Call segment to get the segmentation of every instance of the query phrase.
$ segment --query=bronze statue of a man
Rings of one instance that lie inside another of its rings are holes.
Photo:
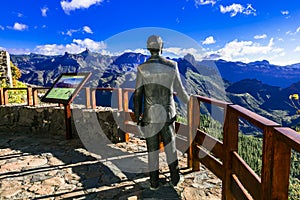
[[[160,36],[152,35],[147,39],[147,49],[151,52],[151,57],[144,63],[137,67],[137,71],[136,86],[134,96],[134,110],[135,116],[138,120],[138,125],[142,125],[141,129],[146,139],[148,155],[148,161],[150,180],[150,189],[154,190],[159,187],[159,149],[160,137],[163,142],[171,177],[171,183],[175,186],[179,183],[180,178],[176,148],[175,143],[175,132],[174,123],[176,119],[176,110],[173,96],[174,90],[184,103],[188,103],[189,97],[185,91],[180,78],[178,67],[176,62],[162,57],[163,42]]]

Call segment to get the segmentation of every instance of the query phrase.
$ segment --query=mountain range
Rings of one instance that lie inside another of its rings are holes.
[[[212,60],[196,61],[193,55],[189,54],[181,58],[172,58],[178,63],[179,71],[186,89],[189,94],[198,94],[237,104],[279,123],[285,126],[296,126],[299,122],[299,116],[295,115],[297,110],[295,107],[299,102],[295,102],[289,99],[290,94],[300,94],[300,64],[281,66],[274,65],[265,60],[248,63],[238,62],[230,62],[223,60]],[[128,52],[118,56],[111,56],[93,52],[88,49],[78,54],[73,54],[65,53],[64,55],[48,56],[36,54],[22,55],[11,55],[12,62],[21,70],[22,74],[20,81],[33,85],[44,86],[50,86],[61,73],[72,72],[92,72],[92,76],[87,84],[90,87],[119,87],[134,88],[136,75],[137,66],[146,61],[149,56],[137,53]]]

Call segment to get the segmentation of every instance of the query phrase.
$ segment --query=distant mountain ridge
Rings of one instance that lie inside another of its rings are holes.
[[[125,53],[119,56],[110,56],[92,52],[88,49],[78,54],[70,54],[66,52],[64,55],[48,56],[36,54],[22,55],[11,55],[11,59],[21,70],[23,75],[21,79],[22,81],[39,85],[51,85],[51,79],[42,80],[42,77],[38,77],[37,74],[32,74],[33,69],[47,77],[52,70],[54,76],[64,72],[75,72],[79,70],[95,70],[101,73],[110,66],[115,65],[124,67],[125,62],[130,68],[145,61],[148,56],[137,53]],[[265,60],[247,63],[239,62],[234,62],[222,60],[213,61],[223,79],[233,83],[245,79],[257,79],[268,85],[283,87],[287,87],[292,84],[298,82],[300,79],[300,63],[291,65],[283,66],[274,65]],[[197,62],[193,56],[189,54],[182,59],[188,62],[190,66],[200,65],[208,61]],[[180,59],[173,59],[177,61]],[[52,75],[51,78],[55,78]]]
[[[294,125],[300,120],[294,116],[295,112],[295,108],[293,108],[289,99],[289,95],[295,93],[300,93],[300,64],[289,65],[284,67],[271,64],[266,60],[248,63],[238,62],[230,62],[222,60],[211,61],[213,60],[198,61],[190,53],[184,57],[174,59],[178,64],[180,73],[183,77],[183,81],[189,94],[198,94],[236,103],[261,115],[272,119],[285,125]],[[135,87],[136,70],[137,66],[147,60],[149,56],[138,53],[125,53],[119,56],[110,56],[92,52],[88,50],[78,54],[73,54],[65,53],[64,55],[52,56],[47,56],[35,54],[25,55],[11,55],[11,59],[14,64],[18,66],[22,73],[21,81],[31,84],[42,86],[50,86],[53,82],[61,73],[68,72],[81,72],[86,71],[93,72],[89,82],[90,87]]]
[[[300,64],[289,65],[285,66],[279,66],[271,64],[265,60],[261,61],[251,62],[247,64],[242,62],[229,62],[222,60],[217,60],[216,64],[223,78],[231,82],[236,82],[247,78],[260,80],[267,84],[275,86],[283,87],[287,87],[292,84],[300,80]]]

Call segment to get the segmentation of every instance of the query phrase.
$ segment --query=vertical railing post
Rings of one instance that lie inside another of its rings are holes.
[[[122,88],[118,88],[117,93],[118,91],[118,111],[123,111],[123,94],[122,96],[123,93]]]
[[[124,89],[126,90],[123,90],[123,102],[124,118],[124,127],[126,131],[126,113],[130,112],[129,111],[129,101],[128,94],[128,90]],[[129,141],[129,134],[130,133],[124,132],[125,136],[124,134],[125,142],[127,142]]]
[[[4,105],[4,93],[3,88],[0,88],[0,105]]]
[[[4,101],[4,105],[7,105],[8,103],[8,95],[9,97],[8,92],[8,88],[4,88],[4,91],[3,95],[4,93],[3,97]]]
[[[86,101],[86,108],[91,108],[91,91],[90,87],[86,87],[85,89]]]
[[[274,151],[274,155],[273,153],[274,159],[273,165],[272,182],[272,195],[271,199],[275,199],[286,200],[288,199],[289,181],[290,170],[291,154],[291,148],[286,144],[276,139],[274,141],[273,139]]]
[[[92,105],[92,109],[96,109],[96,89],[94,88],[92,89],[91,90],[91,97]]]
[[[27,87],[27,104],[28,106],[32,106],[33,104],[33,95],[32,88],[31,87]]]
[[[66,134],[66,138],[67,140],[72,139],[73,135],[72,137],[72,125],[71,121],[72,123],[71,114],[71,108],[70,104],[64,104],[64,110],[65,118]]]
[[[32,90],[33,100],[33,106],[37,106],[39,102],[38,99],[38,89],[37,88],[33,88]]]
[[[261,194],[262,199],[269,198],[271,197],[271,193],[272,175],[272,169],[274,152],[273,139],[273,132],[271,128],[269,127],[265,127],[265,129],[263,131],[263,142],[262,161],[261,181],[262,192],[262,196]]]
[[[199,102],[197,98],[191,95],[188,107],[188,125],[189,131],[188,140],[189,144],[188,155],[188,165],[189,169],[191,166],[194,171],[199,171],[200,167],[200,164],[198,156],[199,156],[198,153],[194,139],[195,138],[197,133],[197,129],[199,125],[200,121],[200,106]]]
[[[231,195],[232,169],[232,159],[233,151],[237,151],[238,149],[238,138],[239,124],[239,120],[237,114],[235,114],[233,109],[229,104],[225,110],[226,112],[224,125],[223,132],[223,146],[224,158],[223,162],[224,170],[224,177],[222,181],[222,199],[225,200],[233,200],[234,198],[232,194]]]
[[[279,199],[281,200],[288,199],[288,190],[289,182],[290,164],[291,148],[284,143],[279,141],[275,138],[274,131],[274,127],[266,127],[264,131],[263,145],[262,166],[261,180],[262,188],[262,199]]]

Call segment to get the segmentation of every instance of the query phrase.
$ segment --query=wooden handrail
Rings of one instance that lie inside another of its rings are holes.
[[[226,107],[232,103],[230,103],[214,99],[207,97],[197,95],[193,95],[194,98],[198,98],[196,99],[200,102],[206,103],[217,106],[223,108],[228,108]]]
[[[288,194],[291,154],[292,149],[300,153],[300,134],[290,128],[282,127],[278,124],[240,106],[206,97],[196,95],[192,95],[190,99],[188,111],[188,124],[176,123],[177,136],[176,140],[180,150],[189,154],[187,164],[195,170],[199,170],[199,163],[204,164],[222,180],[222,199],[288,199]],[[238,144],[239,122],[240,118],[249,122],[262,130],[263,134],[262,165],[261,176],[258,176],[247,164],[241,157],[238,152]],[[125,137],[128,141],[129,133],[139,135],[138,129],[135,123],[135,119],[132,112],[129,108],[129,94],[135,91],[131,88],[85,88],[87,101],[87,107],[96,108],[96,91],[118,91],[118,110],[123,113],[124,127],[121,127],[127,135]],[[224,110],[223,140],[216,139],[199,129],[200,119],[200,107],[201,103],[210,104],[219,107]],[[8,97],[7,92],[10,90],[27,90],[28,105],[37,106],[37,91],[41,89],[50,89],[33,87],[31,88],[0,88],[0,104],[5,106],[8,102]]]
[[[276,139],[276,140],[281,141],[286,144],[290,147],[299,152],[300,152],[300,134],[297,132],[289,128],[283,127],[277,127],[279,128],[275,128],[275,132],[274,135]]]
[[[230,110],[235,113],[238,117],[241,117],[252,123],[254,125],[261,129],[263,129],[267,127],[271,127],[280,126],[279,124],[272,121],[253,112],[245,108],[238,105],[231,105],[230,107],[234,109]]]

